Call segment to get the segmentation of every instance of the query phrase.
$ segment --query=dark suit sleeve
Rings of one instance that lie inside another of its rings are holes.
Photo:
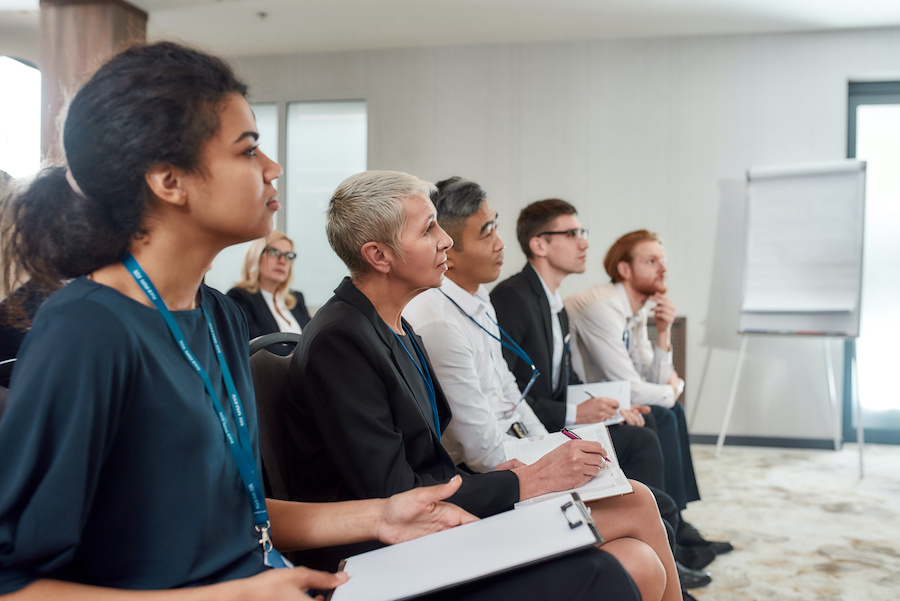
[[[495,308],[500,327],[528,352],[528,346],[534,346],[533,342],[540,337],[537,312],[540,308],[535,306],[534,302],[514,286],[498,285],[490,294],[492,303]],[[526,399],[538,418],[550,432],[558,431],[565,425],[566,405],[543,395],[534,395],[534,388],[541,388],[536,384]],[[532,369],[512,351],[504,347],[503,355],[516,378],[519,389],[524,390],[532,376]],[[550,381],[551,373],[549,363],[546,367],[538,365],[541,374],[538,378]]]

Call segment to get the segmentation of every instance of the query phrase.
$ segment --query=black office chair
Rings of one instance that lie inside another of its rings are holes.
[[[271,353],[277,355],[285,356],[291,353],[299,340],[300,334],[289,332],[276,332],[260,336],[250,341],[250,355],[252,356],[259,350],[265,348]]]
[[[287,375],[291,360],[293,349],[300,340],[300,334],[278,332],[258,337],[250,342],[250,364],[256,398],[259,428],[260,449],[263,467],[263,482],[266,494],[269,498],[288,499],[286,464],[287,448],[287,436],[283,421],[287,382]],[[270,352],[269,348],[274,347],[282,352],[288,344],[291,350],[285,355]]]

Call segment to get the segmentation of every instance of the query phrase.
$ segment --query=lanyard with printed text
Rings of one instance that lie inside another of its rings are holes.
[[[273,567],[286,567],[290,565],[272,545],[269,521],[264,494],[258,475],[244,410],[212,322],[202,303],[198,303],[205,318],[227,392],[230,398],[238,434],[237,440],[230,428],[220,399],[209,376],[189,347],[180,328],[147,275],[131,254],[126,252],[123,264],[162,316],[175,341],[188,362],[201,378],[212,402],[229,447],[235,460],[250,501],[256,529],[260,534],[259,542],[263,548],[266,565]]]

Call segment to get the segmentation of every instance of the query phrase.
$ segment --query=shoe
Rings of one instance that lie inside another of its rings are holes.
[[[704,587],[711,583],[712,577],[710,573],[697,570],[693,570],[676,562],[677,571],[683,589],[691,589]]]
[[[717,555],[721,555],[729,552],[734,549],[733,545],[729,542],[719,541],[710,541],[704,538],[695,527],[683,520],[679,525],[676,535],[676,544],[685,547],[708,547]]]
[[[676,544],[674,554],[676,561],[689,568],[695,570],[700,570],[710,564],[717,556],[713,548],[709,546],[684,546]]]
[[[682,589],[682,593],[683,601],[697,601],[696,598],[691,595],[686,589]]]

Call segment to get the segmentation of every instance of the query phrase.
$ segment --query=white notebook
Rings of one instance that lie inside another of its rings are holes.
[[[516,507],[540,502],[577,491],[583,501],[589,501],[634,492],[632,487],[620,466],[606,426],[598,423],[570,429],[583,439],[600,442],[606,450],[610,461],[600,473],[585,484],[571,491],[553,492],[517,503]],[[507,459],[518,459],[527,464],[532,464],[557,447],[571,440],[561,433],[558,432],[524,439],[510,439],[503,444]]]
[[[514,511],[508,511],[491,517],[403,543],[378,549],[345,559],[340,567],[350,575],[349,581],[334,590],[329,597],[330,601],[382,601],[407,599],[506,571],[593,546],[603,541],[587,509],[576,495],[568,494],[564,497]]]
[[[607,397],[619,401],[619,410],[630,408],[631,404],[631,381],[610,381],[571,385],[567,386],[567,404],[579,404],[591,398],[600,397]],[[624,420],[621,415],[617,414],[601,423],[608,426],[620,423]]]

